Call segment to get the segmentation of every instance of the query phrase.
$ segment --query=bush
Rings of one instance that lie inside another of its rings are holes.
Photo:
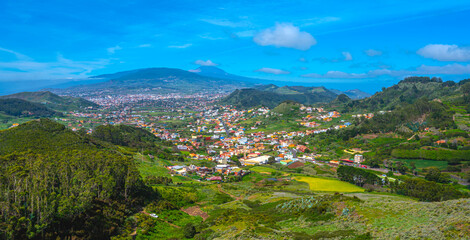
[[[183,231],[184,237],[188,238],[192,238],[197,234],[196,229],[193,223],[188,223],[184,226]]]

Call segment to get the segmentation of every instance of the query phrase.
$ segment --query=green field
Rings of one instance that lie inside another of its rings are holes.
[[[250,171],[252,171],[260,173],[271,173],[278,172],[278,171],[272,168],[260,166],[257,166],[250,168]]]
[[[331,179],[320,178],[303,176],[299,176],[294,178],[295,180],[305,182],[309,184],[310,188],[310,190],[314,191],[329,192],[364,192],[364,189],[355,185],[345,182],[337,180]]]
[[[411,167],[411,163],[414,163],[418,171],[419,170],[420,171],[428,167],[436,167],[442,170],[446,169],[448,165],[448,162],[446,161],[438,161],[430,160],[410,159],[396,159],[393,161],[399,161],[405,163],[406,166],[410,168]]]
[[[134,156],[137,165],[142,177],[153,176],[162,176],[169,177],[171,176],[168,169],[165,168],[164,164],[160,161],[159,160],[151,161],[148,156],[143,156],[139,154],[138,154]]]

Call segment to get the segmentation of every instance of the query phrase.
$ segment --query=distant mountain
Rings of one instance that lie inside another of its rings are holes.
[[[293,101],[304,104],[310,104],[322,102],[328,102],[333,100],[336,98],[336,94],[323,87],[286,86],[281,87],[272,84],[259,86],[254,88],[237,90],[225,98],[221,100],[220,104],[228,104],[243,108],[246,108],[258,106],[265,106],[271,108],[278,106],[281,103],[287,100]]]
[[[69,111],[87,108],[88,107],[98,107],[99,105],[89,101],[82,98],[73,97],[67,96],[60,96],[55,94],[48,91],[40,91],[38,92],[25,92],[13,94],[12,95],[0,96],[0,99],[20,99],[35,103],[39,103],[49,108],[60,111]]]
[[[352,99],[356,100],[357,99],[362,99],[367,98],[371,96],[373,96],[372,95],[366,92],[364,92],[358,89],[354,89],[350,90],[344,91],[344,95],[345,94]]]
[[[350,98],[354,100],[367,98],[368,97],[372,96],[371,94],[364,92],[358,89],[354,89],[345,91],[341,91],[336,89],[328,89],[338,95],[343,94],[347,95]]]
[[[75,87],[61,91],[56,89],[55,92],[73,91],[78,92],[101,91],[112,93],[124,93],[147,92],[182,92],[189,93],[205,91],[232,91],[237,88],[247,87],[254,84],[238,80],[225,79],[200,75],[195,73],[179,69],[171,68],[146,68],[96,76],[91,78],[98,79],[106,79],[107,81],[95,84]]]
[[[234,80],[248,82],[252,83],[261,84],[269,82],[271,82],[270,80],[251,78],[240,76],[228,73],[221,69],[213,66],[202,66],[194,70],[191,70],[191,72],[196,73],[203,76],[212,77],[216,78]]]
[[[25,100],[19,99],[0,99],[0,115],[7,115],[3,117],[50,117],[56,115],[60,115],[60,114],[40,104],[31,102]]]

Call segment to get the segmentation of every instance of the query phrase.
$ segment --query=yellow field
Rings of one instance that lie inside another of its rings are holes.
[[[327,179],[312,177],[305,177],[301,176],[303,177],[296,177],[294,178],[295,180],[305,182],[309,184],[310,190],[314,191],[331,192],[364,192],[364,189],[355,185],[345,182],[337,180],[331,179]]]

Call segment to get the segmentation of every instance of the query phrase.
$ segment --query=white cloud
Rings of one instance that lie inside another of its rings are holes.
[[[118,50],[123,50],[121,49],[123,48],[118,45],[116,45],[116,46],[108,48],[107,49],[107,50],[109,54],[113,54]]]
[[[187,48],[193,45],[190,43],[186,43],[188,44],[180,45],[174,45],[168,46],[168,48],[172,48],[181,49]]]
[[[153,46],[150,44],[142,44],[137,47],[142,48],[148,48]]]
[[[204,39],[211,40],[221,40],[226,38],[222,37],[215,37],[208,33],[204,33],[206,34],[200,34],[199,37]]]
[[[82,78],[86,78],[94,70],[102,68],[111,63],[109,59],[101,59],[94,61],[76,61],[64,58],[60,53],[57,57],[56,61],[44,62],[38,62],[26,56],[24,59],[18,59],[17,61],[7,62],[0,62],[0,80],[28,80],[49,79]]]
[[[195,73],[198,73],[202,71],[199,69],[192,69],[187,71]]]
[[[284,74],[290,74],[290,72],[279,69],[269,68],[261,68],[257,70],[254,71],[257,72],[261,72],[273,74],[279,75]]]
[[[342,52],[343,57],[344,55],[344,60],[347,61],[351,61],[353,59],[351,53],[349,52]]]
[[[303,57],[302,57],[298,59],[300,62],[308,62],[307,59],[306,59]]]
[[[340,79],[359,78],[364,78],[368,75],[367,74],[361,73],[360,74],[354,73],[348,73],[340,71],[328,71],[327,73],[323,74],[312,73],[308,74],[302,75],[302,77],[315,78],[321,78]]]
[[[272,28],[266,29],[261,32],[254,37],[254,42],[262,46],[272,46],[281,47],[292,48],[300,50],[307,50],[317,43],[315,39],[309,32],[300,31],[298,27],[295,26],[290,23],[278,23]]]
[[[374,56],[378,56],[382,55],[382,52],[378,50],[370,49],[369,49],[365,51],[366,55],[373,57]]]
[[[8,49],[7,49],[0,47],[0,51],[6,52],[11,54],[15,55],[16,58],[20,60],[30,60],[32,59],[27,56],[12,50]]]
[[[372,70],[365,73],[349,73],[338,71],[329,71],[324,74],[313,73],[307,74],[302,75],[302,77],[314,78],[345,79],[353,79],[374,78],[380,76],[386,75],[396,77],[403,77],[411,75],[461,75],[470,74],[470,64],[465,65],[457,64],[449,64],[442,66],[434,66],[422,65],[418,67],[414,70],[401,70],[379,69]]]
[[[338,17],[314,17],[316,18],[302,19],[301,22],[306,22],[301,26],[307,26],[324,24],[326,23],[339,21],[342,19]]]
[[[253,37],[255,35],[255,31],[253,30],[245,30],[247,31],[242,31],[234,33],[237,37],[242,37],[240,38],[249,37]]]
[[[429,44],[422,48],[417,51],[417,55],[418,54],[426,58],[429,58],[441,61],[460,61],[458,62],[470,61],[470,47],[460,47],[457,45],[434,44]]]
[[[203,60],[196,60],[194,63],[201,66],[216,66],[219,65],[215,63],[210,60],[205,61]]]
[[[208,23],[219,26],[235,28],[240,27],[247,27],[251,25],[251,22],[247,21],[248,20],[238,21],[233,21],[226,19],[201,19],[201,21]]]
[[[430,74],[457,75],[470,74],[470,64],[464,65],[453,63],[455,64],[450,64],[442,66],[432,66],[422,65],[415,70],[416,74]]]

